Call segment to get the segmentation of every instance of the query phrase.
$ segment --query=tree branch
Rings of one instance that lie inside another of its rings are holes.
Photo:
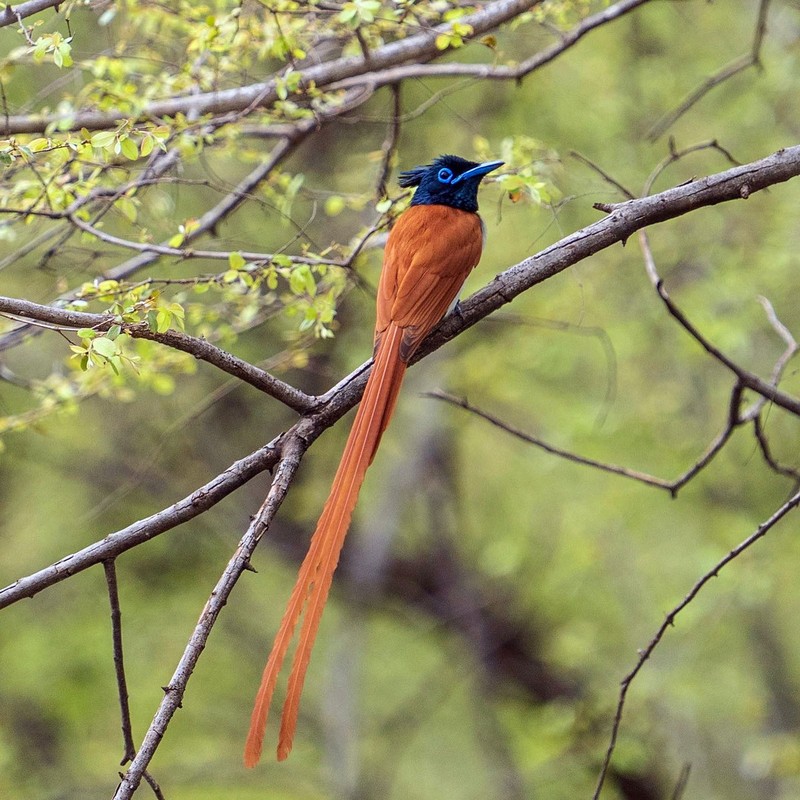
[[[408,79],[451,78],[455,77],[505,81],[521,79],[554,60],[594,29],[613,21],[638,8],[650,0],[623,0],[589,17],[562,35],[558,42],[517,64],[502,65],[465,63],[423,64],[417,63],[394,66],[385,70],[373,72],[366,76],[370,85],[378,87],[396,83]],[[365,84],[365,76],[352,76],[333,83],[326,88],[332,90],[351,87]]]
[[[104,333],[116,324],[131,337],[155,341],[191,355],[214,366],[273,397],[299,413],[307,412],[316,405],[314,399],[265,371],[201,338],[194,337],[177,330],[162,332],[153,331],[147,323],[122,323],[111,314],[97,314],[67,310],[39,304],[25,300],[0,296],[0,314],[6,314],[18,319],[30,320],[29,324],[45,323],[49,327],[73,330],[88,328]]]
[[[308,67],[302,71],[303,85],[325,90],[331,85],[351,77],[362,76],[359,85],[379,85],[370,74],[408,61],[426,62],[441,56],[445,52],[436,47],[436,35],[451,31],[451,23],[444,23],[419,33],[372,50],[368,62],[361,56],[343,57],[330,62]],[[248,108],[270,106],[278,100],[279,81],[274,79],[237,88],[175,97],[148,103],[138,118],[145,119],[174,116],[179,113],[197,116],[235,112]],[[472,28],[472,39],[500,26],[538,4],[541,0],[495,0],[474,13],[461,18],[459,22]],[[0,121],[0,135],[42,132],[49,124],[65,121],[61,114],[12,116]],[[92,111],[79,113],[70,118],[69,130],[83,129],[94,130],[114,127],[124,115]],[[639,3],[647,0],[626,0]]]
[[[173,675],[165,691],[164,697],[135,757],[115,793],[114,800],[129,800],[137,788],[158,746],[175,711],[179,708],[187,684],[210,635],[212,629],[239,578],[248,565],[255,548],[272,521],[288,491],[307,445],[299,435],[285,438],[280,448],[280,457],[270,489],[262,506],[243,537],[216,585],[212,591]]]
[[[554,455],[569,461],[640,482],[653,487],[666,490],[673,497],[677,496],[678,491],[706,466],[728,441],[735,427],[743,422],[738,417],[738,405],[741,395],[741,389],[738,384],[733,391],[726,427],[717,435],[697,461],[676,479],[668,480],[633,469],[588,458],[552,445],[540,438],[523,431],[501,420],[492,414],[473,405],[465,398],[460,398],[441,391],[427,392],[423,396],[442,401],[471,413],[514,437]]]
[[[24,598],[32,597],[41,591],[86,569],[109,560],[141,544],[198,516],[214,506],[232,492],[265,470],[273,468],[279,459],[281,436],[233,464],[210,481],[181,500],[157,513],[131,524],[29,576],[21,578],[0,591],[0,610]]]
[[[783,149],[768,157],[672,188],[657,194],[617,204],[596,204],[595,208],[609,213],[606,218],[573,233],[542,251],[509,268],[461,304],[457,315],[451,315],[425,340],[415,356],[415,361],[422,358],[522,293],[592,255],[617,243],[624,243],[634,233],[646,227],[675,218],[700,208],[738,199],[746,199],[755,192],[800,175],[800,145]],[[730,362],[729,366],[745,386],[795,414],[800,414],[800,401]]]
[[[688,606],[711,579],[718,576],[722,569],[769,532],[774,526],[790,512],[800,505],[800,492],[797,492],[781,506],[749,536],[722,558],[697,581],[683,600],[669,612],[646,647],[641,651],[634,667],[622,680],[608,747],[593,796],[593,800],[599,799],[616,745],[627,695],[630,685],[647,662],[669,628],[674,626],[677,616]]]
[[[5,27],[19,22],[23,19],[50,8],[56,7],[62,4],[65,0],[29,0],[13,5],[7,5],[0,14],[0,27]]]
[[[662,135],[682,116],[712,90],[741,72],[753,66],[760,66],[760,52],[766,27],[766,18],[770,0],[760,0],[756,25],[751,50],[733,61],[708,78],[699,86],[676,108],[664,116],[655,124],[646,137],[651,141],[655,141]]]
[[[758,161],[647,197],[603,208],[609,216],[573,234],[505,271],[461,304],[459,314],[449,316],[423,343],[414,358],[415,362],[439,348],[521,293],[598,251],[625,240],[639,228],[675,217],[703,206],[740,198],[800,174],[800,146],[795,146]],[[276,463],[279,438],[234,464],[207,484],[174,505],[132,525],[0,591],[0,608],[34,594],[76,572],[108,559],[188,520],[209,508],[255,475]],[[307,446],[324,430],[333,424],[359,401],[365,385],[371,361],[367,361],[318,399],[314,412],[303,418],[291,429],[292,433],[302,436]],[[744,385],[794,413],[800,413],[800,400],[787,395],[732,363],[731,368]],[[67,312],[78,327],[85,327],[83,317],[79,312]]]

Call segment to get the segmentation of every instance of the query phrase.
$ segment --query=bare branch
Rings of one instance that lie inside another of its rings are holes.
[[[64,0],[29,0],[14,5],[8,4],[0,14],[0,27],[5,27],[21,21],[23,19],[50,8],[56,7],[61,4]]]
[[[115,560],[111,558],[103,562],[111,612],[113,657],[119,697],[124,752],[120,764],[124,765],[133,759],[135,755],[135,747],[133,739],[127,684],[125,675],[121,617]]]
[[[556,243],[499,274],[494,280],[459,305],[459,314],[449,316],[425,341],[415,355],[415,361],[420,359],[524,292],[599,251],[619,242],[623,243],[634,233],[648,226],[674,218],[702,207],[738,199],[745,199],[755,192],[800,175],[800,145],[781,150],[767,158],[684,184],[654,195],[617,204],[595,204],[596,208],[610,214],[606,218],[571,234]],[[745,386],[795,414],[800,414],[800,400],[784,393],[760,378],[744,370],[716,351]]]
[[[183,654],[165,691],[165,695],[136,755],[114,796],[115,800],[129,800],[137,788],[175,712],[179,707],[192,672],[206,644],[212,629],[232,590],[247,567],[258,542],[269,527],[283,500],[298,468],[307,445],[300,436],[286,437],[280,448],[281,452],[271,487],[261,508],[249,527],[215,587],[212,591]]]
[[[669,628],[674,626],[676,618],[688,606],[711,579],[718,576],[721,570],[768,533],[777,523],[800,504],[800,492],[797,492],[779,508],[750,535],[698,579],[684,599],[669,612],[646,647],[641,651],[634,667],[622,680],[609,743],[592,800],[598,800],[606,778],[616,745],[627,695],[630,685],[647,662]]]
[[[509,65],[475,64],[452,62],[434,65],[422,63],[407,64],[373,72],[368,75],[369,83],[374,86],[382,86],[409,79],[445,78],[456,77],[504,81],[519,80],[554,60],[594,29],[613,21],[638,8],[650,0],[622,0],[586,18],[572,29],[563,34],[558,42],[518,64]],[[326,88],[331,89],[349,88],[364,82],[364,77],[351,76],[332,83]]]
[[[753,66],[760,66],[760,50],[766,28],[766,18],[770,0],[760,0],[757,20],[751,50],[733,61],[708,78],[699,86],[675,109],[664,116],[653,126],[648,135],[649,141],[655,141],[681,117],[712,90],[741,72]]]
[[[423,396],[441,400],[470,412],[518,439],[538,447],[546,452],[576,463],[640,482],[667,491],[673,496],[706,466],[727,442],[739,420],[731,413],[724,429],[714,439],[700,458],[679,477],[671,481],[622,466],[602,462],[570,452],[550,444],[501,420],[495,416],[473,405],[465,398],[459,398],[441,391],[427,392]],[[737,407],[742,392],[737,383],[732,398],[731,407]]]
[[[648,274],[659,296],[670,314],[702,348],[735,374],[741,384],[791,412],[800,415],[800,401],[779,391],[775,385],[767,382],[737,364],[702,335],[670,297],[659,275],[649,247],[646,231],[642,230],[639,235]]]
[[[392,95],[392,113],[387,125],[387,133],[381,148],[381,164],[377,181],[376,196],[382,199],[387,193],[387,184],[393,161],[396,155],[398,139],[400,134],[402,105],[401,100],[401,87],[399,83],[391,87]]]
[[[449,404],[466,410],[516,438],[533,445],[551,454],[579,464],[596,468],[617,475],[633,479],[646,484],[671,491],[673,487],[672,482],[628,468],[602,462],[576,454],[550,444],[540,438],[519,429],[505,422],[488,412],[475,406],[466,399],[454,396],[442,391],[425,392],[423,396],[443,401]]]
[[[206,484],[162,511],[140,520],[125,528],[111,534],[35,573],[19,579],[0,591],[0,610],[24,598],[32,597],[39,592],[88,568],[102,563],[194,518],[215,505],[229,494],[262,472],[273,467],[279,460],[280,436],[244,458],[237,461]]]

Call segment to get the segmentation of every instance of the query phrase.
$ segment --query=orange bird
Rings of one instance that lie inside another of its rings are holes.
[[[481,178],[504,163],[498,160],[479,164],[453,155],[442,155],[429,164],[400,174],[401,187],[417,187],[409,209],[400,216],[387,241],[378,292],[372,369],[327,500],[299,573],[265,668],[254,706],[244,754],[245,766],[254,767],[260,758],[268,711],[280,671],[298,621],[303,617],[283,710],[277,753],[278,760],[284,760],[291,752],[305,675],[333,576],[363,480],[394,409],[408,362],[424,338],[454,305],[466,279],[481,257],[484,230],[478,212],[477,193]]]

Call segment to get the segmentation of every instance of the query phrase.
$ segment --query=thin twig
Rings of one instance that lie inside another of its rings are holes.
[[[133,759],[135,755],[135,747],[133,737],[127,684],[125,676],[121,613],[115,563],[113,558],[103,562],[110,605],[112,628],[113,658],[118,690],[123,740],[123,757],[119,764],[124,765]]]
[[[671,795],[670,800],[682,800],[688,783],[691,772],[691,765],[687,763],[682,766],[678,779]]]
[[[800,504],[800,492],[797,492],[781,506],[749,536],[727,554],[697,580],[683,600],[668,613],[648,644],[640,653],[634,667],[622,680],[609,742],[593,796],[593,800],[598,800],[604,784],[616,746],[628,691],[633,681],[649,659],[669,628],[674,626],[676,618],[694,599],[699,593],[713,578],[718,576],[722,569],[768,533],[779,521]]]
[[[753,66],[760,66],[760,51],[766,29],[766,18],[770,0],[760,0],[756,26],[750,51],[734,60],[704,81],[692,92],[673,110],[661,118],[651,129],[647,135],[648,140],[655,141],[679,119],[712,90],[741,72]]]
[[[703,469],[722,448],[730,437],[735,423],[728,422],[723,430],[712,442],[700,458],[682,475],[671,481],[632,469],[599,461],[573,453],[550,444],[501,420],[490,413],[473,405],[465,398],[460,398],[441,391],[423,393],[423,396],[443,401],[470,412],[509,434],[519,439],[566,460],[640,482],[669,492],[674,498],[678,491]]]
[[[285,496],[299,466],[306,447],[300,435],[284,439],[280,457],[270,489],[265,500],[211,593],[165,692],[163,699],[135,757],[114,796],[114,800],[129,800],[137,788],[175,712],[179,707],[189,680],[217,619],[237,582],[249,565],[250,559],[259,541],[270,525]]]
[[[715,139],[694,144],[681,149],[677,148],[674,140],[671,136],[668,143],[669,152],[652,171],[645,182],[642,192],[643,196],[651,193],[656,180],[669,166],[693,153],[709,149],[719,152],[732,166],[741,166],[741,162],[734,158],[730,151],[724,147]]]
[[[162,791],[159,785],[148,771],[145,770],[142,776],[153,792],[157,800],[166,800],[165,796]],[[124,776],[120,775],[121,779]]]
[[[774,384],[769,383],[738,365],[702,335],[670,297],[658,272],[649,243],[649,239],[646,230],[640,230],[638,234],[648,276],[655,289],[670,314],[704,350],[734,373],[742,385],[771,400],[776,404],[795,414],[800,415],[800,402],[781,393]]]
[[[400,84],[391,85],[392,99],[392,113],[387,126],[387,133],[381,148],[381,163],[377,181],[376,196],[381,199],[386,196],[388,179],[396,153],[400,130],[400,120],[402,107],[401,98],[401,88]]]

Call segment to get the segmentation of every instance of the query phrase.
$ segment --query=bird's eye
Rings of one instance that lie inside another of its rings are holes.
[[[438,171],[437,177],[440,183],[450,183],[453,177],[453,172],[448,168],[443,168]]]

